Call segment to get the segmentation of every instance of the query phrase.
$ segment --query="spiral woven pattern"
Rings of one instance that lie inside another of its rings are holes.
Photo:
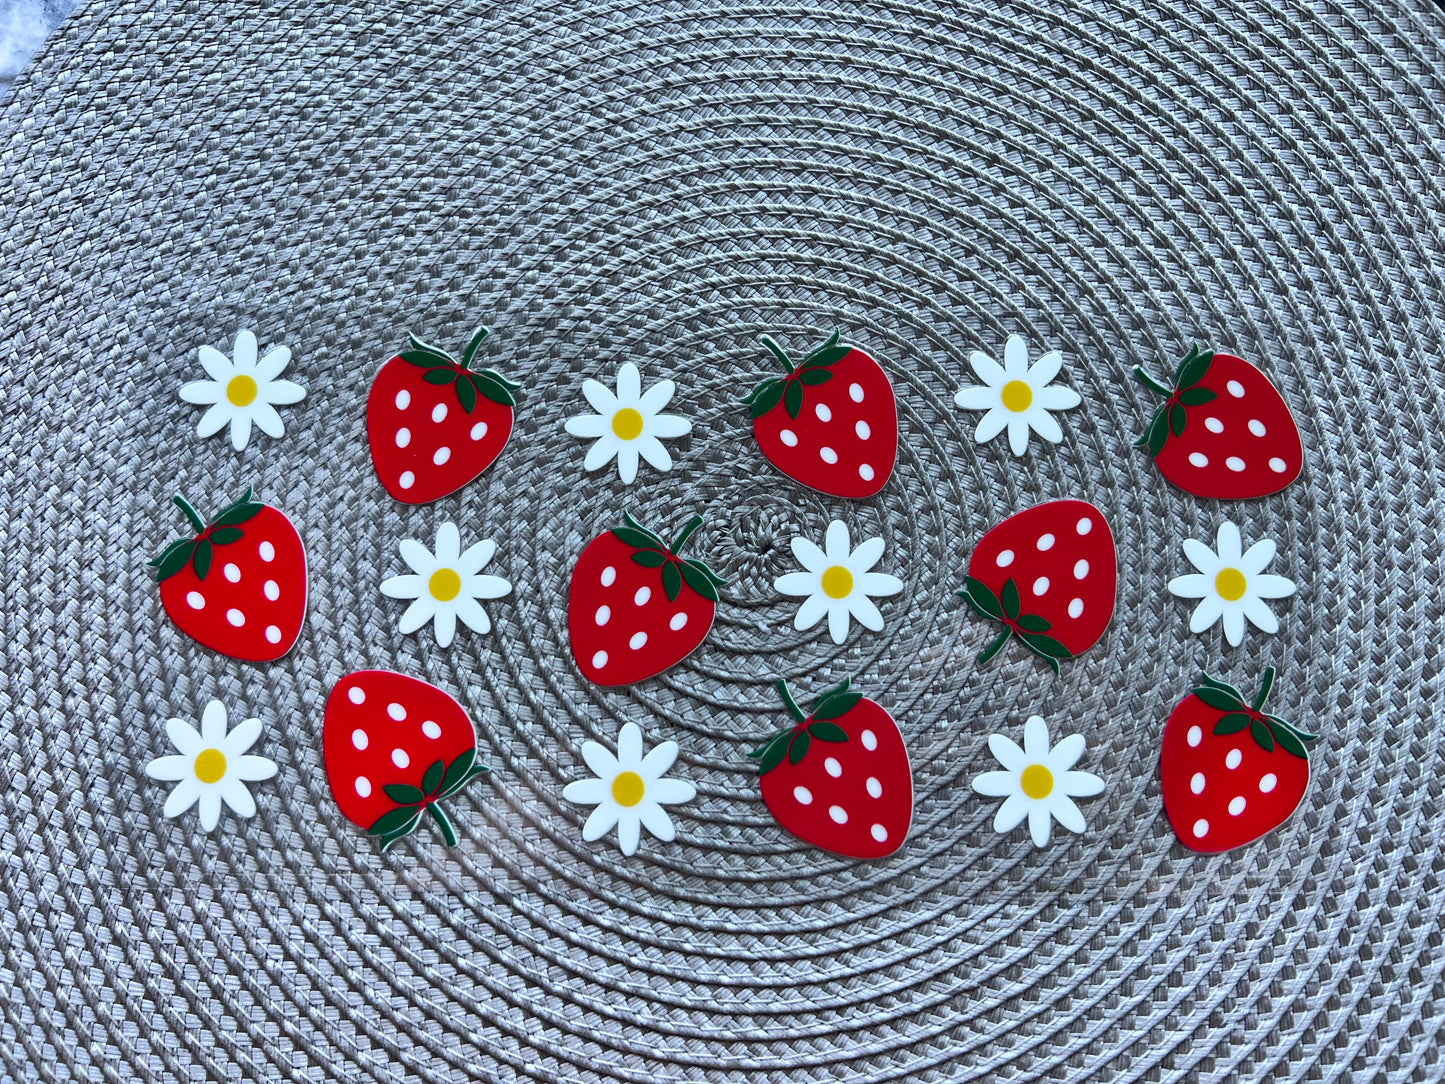
[[[671,1081],[1441,1080],[1441,549],[1445,523],[1441,150],[1445,19],[1424,0],[1119,5],[1101,0],[719,4],[661,0],[280,4],[96,3],[69,21],[11,91],[0,118],[5,285],[0,294],[5,682],[0,688],[0,1066],[17,1080]],[[427,830],[384,855],[335,809],[319,755],[323,704],[340,676],[365,667],[400,669],[455,693],[474,717],[493,776],[454,803],[458,847]],[[746,753],[785,721],[770,681],[781,673],[807,698],[847,674],[897,717],[912,753],[917,799],[912,837],[891,859],[855,864],[804,846],[772,823]],[[1158,743],[1164,719],[1203,667],[1250,689],[1270,662],[1281,668],[1274,709],[1320,735],[1305,804],[1284,827],[1241,851],[1197,856],[1175,842],[1159,798]],[[216,510],[250,484],[295,520],[309,548],[312,604],[298,648],[274,665],[241,664],[199,648],[167,622],[145,564],[180,528],[171,493]],[[1111,518],[1121,555],[1118,611],[1104,641],[1055,677],[1015,645],[983,668],[973,660],[994,633],[954,596],[981,532],[1016,510],[1063,496],[1091,500]],[[695,511],[708,521],[689,548],[732,581],[704,647],[661,678],[613,691],[583,681],[567,652],[566,601],[571,562],[624,509],[667,534]],[[513,443],[483,478],[432,506],[401,507],[376,484],[365,439],[365,388],[408,331],[458,351],[479,322],[493,327],[484,360],[524,384]],[[1235,504],[1196,500],[1167,485],[1131,443],[1152,409],[1129,369],[1167,370],[1194,340],[1252,359],[1282,388],[1303,432],[1306,473],[1282,495]],[[736,399],[770,371],[761,331],[800,353],[835,328],[882,361],[899,395],[900,464],[877,498],[848,503],[803,490],[763,462]],[[627,720],[683,748],[673,774],[698,785],[670,845],[647,837],[635,858],[580,839],[587,810],[561,800],[588,737],[611,745]],[[1090,743],[1081,765],[1109,783],[1084,809],[1089,831],[1035,850],[1023,829],[1001,837],[969,781],[995,766],[985,740],[1036,713]],[[212,697],[266,725],[257,751],[280,763],[251,820],[166,820],[145,763],[168,752],[166,718],[196,719]],[[500,546],[489,570],[513,581],[485,637],[463,630],[451,649],[395,630],[404,606],[380,595],[404,537],[431,542],[444,519]],[[1273,569],[1300,583],[1275,638],[1188,634],[1189,606],[1165,593],[1186,537],[1210,539],[1224,517],[1281,547]],[[680,387],[670,409],[695,423],[670,474],[587,474],[563,419],[586,410],[579,384],[628,360]],[[796,566],[787,543],[838,518],[888,544],[880,569],[904,579],[880,633],[798,632],[773,579]],[[1009,333],[1065,355],[1064,381],[1083,395],[1059,446],[978,445],[952,398],[977,348],[999,356]],[[295,352],[288,375],[310,389],[279,440],[197,439],[198,411],[175,398],[203,343],[228,351],[241,328]]]

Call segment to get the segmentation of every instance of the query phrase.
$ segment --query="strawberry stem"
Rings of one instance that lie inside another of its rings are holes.
[[[489,327],[481,326],[474,334],[463,356],[461,364],[464,369],[469,369],[472,361],[481,346],[489,334]]]
[[[1252,712],[1260,712],[1270,693],[1276,677],[1276,670],[1272,665],[1265,669],[1261,686],[1252,704]]]
[[[182,510],[195,529],[198,535],[204,533],[206,525],[197,511],[181,494],[177,493],[173,498],[173,503]]]
[[[805,723],[808,717],[803,713],[789,689],[785,679],[778,678],[775,685],[790,715],[799,723]]]
[[[678,535],[671,548],[671,554],[677,554],[688,540],[703,523],[703,517],[695,514],[686,524]]]
[[[789,375],[794,373],[794,367],[787,355],[772,337],[764,333],[760,338],[761,342],[775,357]]]
[[[1176,393],[1175,389],[1168,387],[1151,375],[1141,366],[1134,366],[1133,373],[1136,379],[1148,389],[1168,399],[1173,397]]]
[[[441,830],[447,846],[454,846],[459,842],[451,821],[439,803],[433,801],[426,805],[427,812],[431,815]]]

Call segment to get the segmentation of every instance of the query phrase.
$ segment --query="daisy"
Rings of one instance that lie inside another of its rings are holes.
[[[563,790],[563,797],[572,802],[596,806],[583,827],[583,839],[589,843],[601,838],[617,825],[620,850],[628,857],[637,851],[642,825],[657,839],[670,843],[676,835],[673,823],[662,805],[688,802],[696,796],[696,787],[690,782],[662,778],[675,761],[680,747],[675,741],[664,741],[644,757],[640,727],[629,721],[619,731],[617,757],[595,740],[583,742],[582,757],[596,777],[572,782]]]
[[[504,578],[479,574],[496,552],[495,541],[484,540],[461,552],[459,530],[452,522],[445,522],[438,528],[435,555],[419,541],[406,538],[399,546],[402,557],[415,573],[390,577],[380,585],[381,592],[391,598],[415,600],[402,616],[398,630],[405,635],[414,632],[434,619],[437,644],[445,648],[452,643],[458,618],[472,630],[485,635],[491,628],[490,618],[476,600],[501,598],[511,592],[511,583]]]
[[[971,354],[970,365],[984,386],[965,386],[955,394],[955,403],[961,409],[987,411],[975,430],[975,442],[986,443],[1007,427],[1010,447],[1015,456],[1023,455],[1028,445],[1030,428],[1048,442],[1057,443],[1062,440],[1062,431],[1049,412],[1074,408],[1081,403],[1081,396],[1070,388],[1047,386],[1060,372],[1063,359],[1057,350],[1042,355],[1030,368],[1025,340],[1020,335],[1010,335],[1006,342],[1003,367],[981,350]]]
[[[881,538],[869,538],[852,551],[847,526],[836,519],[827,527],[824,550],[801,536],[792,540],[792,551],[806,571],[785,574],[775,581],[775,588],[786,595],[805,597],[795,617],[795,628],[800,631],[812,628],[827,614],[831,636],[835,644],[842,644],[846,638],[851,616],[872,631],[882,631],[884,619],[869,596],[892,596],[902,591],[903,583],[894,576],[870,571],[882,556],[885,544]]]
[[[1279,630],[1278,620],[1264,600],[1288,597],[1296,591],[1295,583],[1282,576],[1262,573],[1277,553],[1276,543],[1267,539],[1257,542],[1243,553],[1240,531],[1233,523],[1226,521],[1220,525],[1217,535],[1217,553],[1198,540],[1186,539],[1182,550],[1199,573],[1176,577],[1169,582],[1168,590],[1177,597],[1201,600],[1190,618],[1190,631],[1197,634],[1203,632],[1222,619],[1225,638],[1231,646],[1238,646],[1243,640],[1246,619],[1268,635]]]
[[[277,379],[291,361],[291,351],[285,346],[272,347],[258,362],[257,338],[250,330],[242,330],[236,338],[233,362],[208,344],[199,347],[199,362],[211,379],[184,384],[179,391],[180,398],[189,403],[210,406],[197,425],[197,435],[208,438],[229,423],[233,447],[239,452],[247,446],[253,423],[269,436],[280,439],[284,434],[284,426],[274,406],[295,404],[305,397],[305,389],[290,381]]]
[[[669,471],[672,466],[672,457],[660,441],[681,437],[691,432],[691,423],[679,416],[659,413],[673,397],[676,385],[670,380],[661,381],[642,393],[638,368],[628,361],[618,368],[615,395],[600,382],[590,379],[583,381],[583,394],[597,414],[573,416],[564,425],[570,435],[595,440],[584,461],[584,470],[595,471],[616,457],[621,481],[630,485],[636,477],[639,456],[659,471]]]
[[[247,719],[227,734],[227,711],[220,701],[212,700],[203,711],[200,734],[189,724],[176,717],[167,721],[167,734],[179,754],[155,758],[144,769],[151,779],[176,783],[163,808],[164,817],[174,818],[198,802],[202,831],[210,832],[218,824],[223,800],[241,818],[250,818],[256,811],[255,803],[245,783],[269,779],[277,774],[277,765],[268,758],[246,754],[261,733],[260,719]]]
[[[978,794],[1006,799],[995,814],[993,828],[1000,834],[1011,832],[1027,817],[1033,842],[1041,848],[1049,844],[1052,820],[1074,833],[1084,833],[1087,824],[1072,798],[1097,796],[1104,789],[1104,780],[1091,773],[1071,770],[1087,747],[1083,735],[1069,735],[1051,748],[1045,719],[1035,714],[1025,722],[1023,749],[1000,733],[989,736],[989,749],[1005,770],[982,773],[973,780],[972,787]]]

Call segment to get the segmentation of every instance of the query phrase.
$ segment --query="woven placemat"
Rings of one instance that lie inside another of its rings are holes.
[[[416,1081],[1437,1080],[1443,996],[1440,675],[1445,207],[1440,180],[1445,19],[1425,1],[1120,5],[1106,0],[958,3],[251,3],[96,3],[66,24],[12,90],[0,117],[3,560],[6,675],[0,690],[0,1061],[9,1080]],[[320,761],[321,710],[335,680],[365,666],[401,669],[455,692],[475,718],[495,777],[454,804],[462,842],[448,851],[430,831],[384,855],[335,809]],[[854,864],[806,847],[773,825],[744,754],[782,722],[770,679],[781,672],[807,697],[849,673],[895,713],[913,752],[918,803],[911,840],[890,860]],[[1321,734],[1306,802],[1286,827],[1236,853],[1201,857],[1175,842],[1161,805],[1156,752],[1164,718],[1203,666],[1251,689],[1269,662],[1282,668],[1275,710]],[[590,686],[567,656],[565,594],[574,555],[625,508],[663,528],[698,510],[708,523],[691,548],[733,581],[710,639],[681,667],[629,690]],[[310,549],[312,605],[300,644],[275,665],[240,664],[199,648],[168,624],[144,564],[177,530],[173,491],[214,510],[249,484],[292,516]],[[1057,677],[1015,648],[983,668],[973,658],[994,633],[954,597],[979,534],[1012,511],[1060,496],[1093,500],[1113,521],[1122,561],[1118,613],[1104,641]],[[400,507],[376,483],[365,442],[364,389],[408,329],[457,350],[480,321],[493,326],[485,359],[524,384],[514,443],[479,481],[430,507]],[[1167,369],[1195,339],[1255,360],[1284,390],[1304,434],[1306,473],[1287,492],[1256,503],[1197,501],[1168,486],[1130,444],[1151,409],[1129,368]],[[735,399],[770,370],[759,332],[803,349],[836,327],[883,362],[900,396],[900,467],[878,498],[846,503],[805,491],[763,463]],[[646,838],[636,858],[579,838],[587,809],[560,800],[588,737],[610,743],[625,720],[683,746],[675,774],[698,784],[670,845]],[[213,835],[160,815],[167,788],[143,777],[173,715],[194,720],[211,697],[266,723],[260,751],[281,765],[249,822],[228,815]],[[969,780],[994,766],[985,738],[1036,713],[1090,741],[1082,767],[1108,780],[1081,836],[997,836]],[[500,545],[492,568],[515,584],[485,637],[464,630],[450,649],[395,631],[403,607],[378,593],[404,536],[430,541],[446,518]],[[1224,517],[1281,544],[1274,570],[1300,582],[1276,637],[1190,636],[1187,605],[1166,594],[1185,536],[1209,539]],[[886,569],[905,580],[880,634],[797,633],[773,578],[795,567],[787,541],[837,518],[887,539]],[[625,359],[680,384],[672,409],[694,421],[671,475],[580,475],[585,444],[562,433],[586,375],[607,379]],[[1063,416],[1065,440],[1015,460],[951,403],[975,348],[998,355],[1010,332],[1062,353],[1084,407]],[[281,440],[201,441],[177,385],[200,376],[195,350],[249,329],[296,354],[289,375],[310,389]]]

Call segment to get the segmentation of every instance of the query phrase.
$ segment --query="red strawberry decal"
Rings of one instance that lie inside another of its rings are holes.
[[[1062,500],[1037,505],[1003,521],[982,537],[970,560],[966,590],[958,592],[981,617],[1003,623],[1004,631],[977,657],[980,664],[991,660],[1013,636],[1058,672],[1058,660],[1079,655],[1099,640],[1110,622],[1116,602],[1117,558],[1112,531],[1102,513],[1094,505],[1078,500]]]
[[[894,720],[880,705],[851,690],[851,678],[821,696],[808,716],[801,711],[783,679],[776,686],[794,723],[748,755],[760,760],[762,798],[779,825],[805,842],[834,853],[855,858],[881,858],[901,848],[911,824],[913,797],[911,769],[903,738]]]
[[[381,482],[391,497],[408,504],[425,504],[450,494],[474,479],[499,456],[513,429],[515,400],[512,393],[520,387],[492,369],[473,370],[472,364],[489,331],[482,326],[473,337],[460,362],[441,350],[409,335],[410,348],[385,363],[377,373],[368,396],[367,427],[374,467]]]
[[[424,813],[436,823],[448,846],[457,844],[455,830],[441,803],[490,769],[476,763],[477,739],[472,721],[455,698],[428,683],[390,671],[358,671],[340,679],[328,699],[323,724],[323,750],[326,772],[337,804],[346,818],[380,839],[382,851],[417,829]]]
[[[658,536],[624,513],[625,526],[604,532],[589,543],[577,560],[570,585],[568,616],[572,654],[585,677],[599,685],[614,686],[640,681],[658,674],[684,659],[702,643],[714,621],[719,587],[728,585],[701,561],[679,558],[678,553],[703,522],[699,515],[691,518],[670,547]]]
[[[1303,466],[1303,446],[1294,418],[1279,391],[1260,370],[1240,357],[1191,348],[1176,370],[1172,388],[1151,376],[1140,366],[1133,370],[1140,383],[1165,399],[1136,446],[1147,447],[1161,473],[1174,485],[1199,497],[1225,499],[1258,498],[1280,491],[1296,479]]]
[[[848,498],[868,497],[880,491],[891,476],[897,457],[897,418],[895,394],[885,372],[871,356],[859,349],[840,342],[837,332],[795,365],[771,337],[764,335],[761,340],[786,371],[786,376],[764,380],[746,397],[758,444],[767,459],[793,479],[826,494]]]
[[[1174,708],[1164,730],[1161,757],[1162,794],[1167,815],[1179,840],[1189,849],[1213,854],[1248,844],[1278,827],[1294,813],[1304,797],[1310,774],[1307,744],[1318,738],[1261,709],[1275,681],[1275,668],[1266,668],[1261,689],[1251,704],[1236,687],[1203,675],[1200,684]]]
[[[305,618],[307,598],[307,567],[303,544],[292,522],[278,509],[253,500],[250,489],[207,524],[192,505],[178,494],[172,499],[190,521],[195,534],[175,540],[149,564],[156,567],[163,608],[177,627],[204,646],[233,658],[267,663],[285,655],[295,645]]]

